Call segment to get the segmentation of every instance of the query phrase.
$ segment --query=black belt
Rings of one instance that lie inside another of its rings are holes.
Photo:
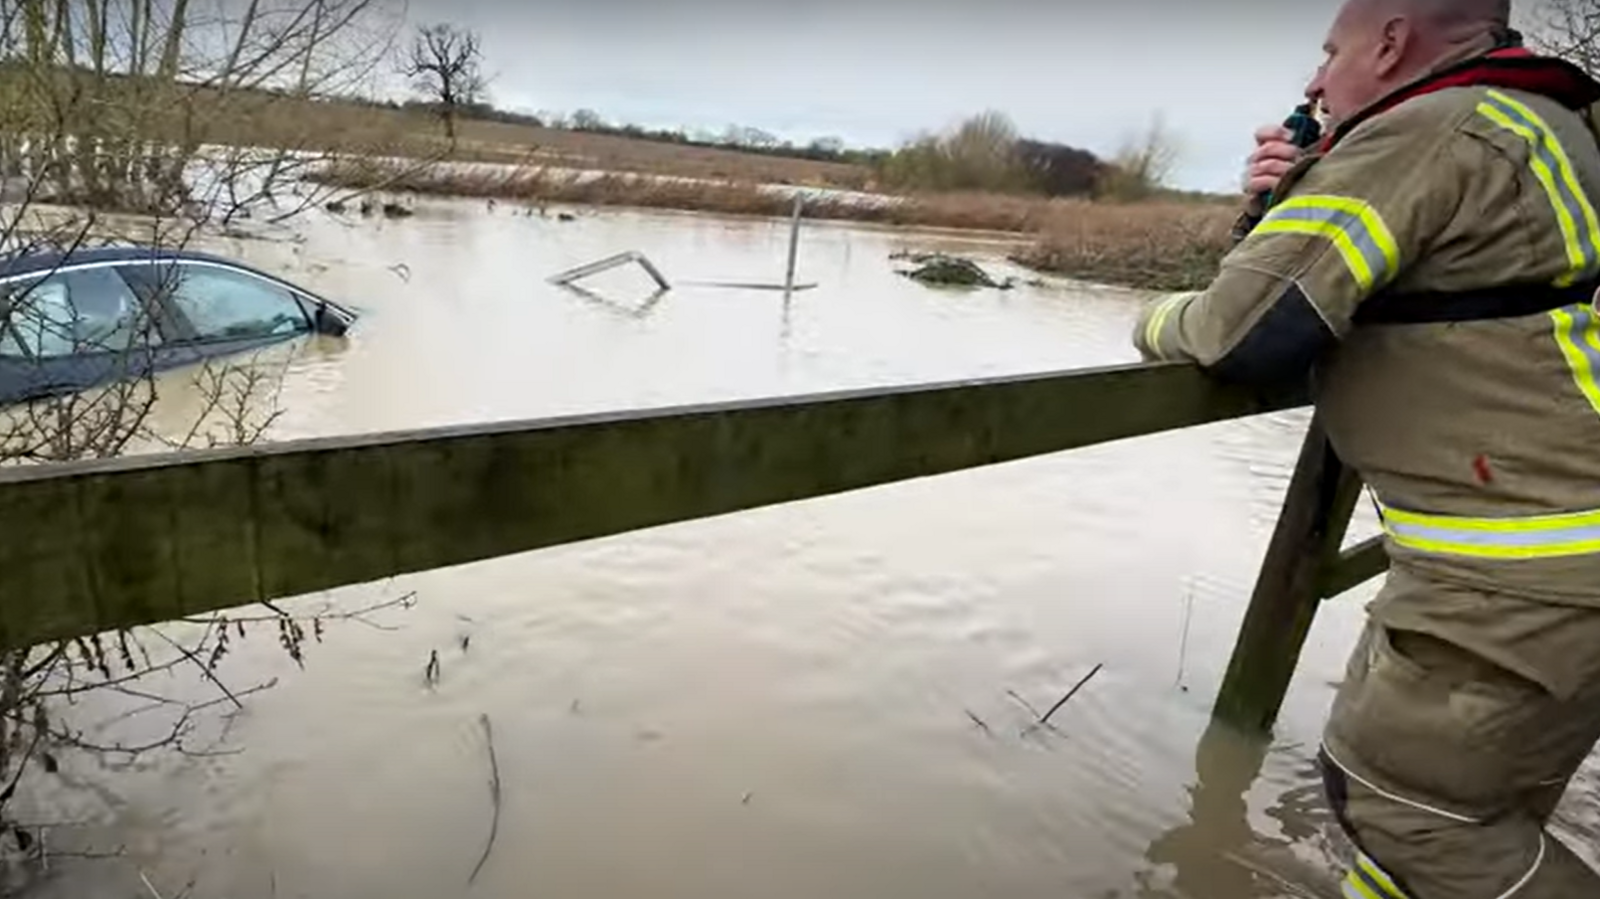
[[[1585,282],[1562,288],[1541,284],[1506,285],[1465,291],[1442,292],[1379,293],[1360,304],[1352,318],[1356,324],[1401,324],[1474,321],[1517,317],[1545,312],[1570,305],[1592,302],[1600,282]]]

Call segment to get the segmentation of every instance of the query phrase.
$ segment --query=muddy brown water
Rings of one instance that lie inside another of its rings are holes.
[[[1291,411],[403,577],[285,603],[294,612],[354,607],[414,592],[417,604],[330,624],[299,670],[276,646],[272,629],[254,630],[217,672],[236,689],[277,677],[236,716],[214,708],[203,723],[215,754],[74,762],[27,797],[57,849],[123,852],[114,860],[56,860],[40,896],[149,896],[140,872],[164,895],[322,897],[552,896],[591,897],[1333,897],[1344,848],[1322,803],[1312,754],[1372,583],[1327,604],[1317,621],[1276,735],[1263,744],[1208,726],[1208,714],[1307,420]],[[315,436],[1131,362],[1128,333],[1142,294],[1055,281],[1008,291],[933,291],[894,274],[899,249],[964,251],[1005,274],[1005,242],[834,225],[806,227],[798,278],[820,286],[792,297],[688,282],[782,280],[786,223],[623,211],[540,218],[504,206],[436,201],[405,221],[314,220],[298,242],[243,240],[219,245],[364,309],[353,337],[288,347],[276,437]],[[613,272],[581,296],[544,283],[555,271],[629,248],[643,251],[680,285],[653,303],[642,273]],[[1600,779],[1589,775],[1569,795],[1562,824],[1574,839],[1596,844]],[[492,810],[482,714],[491,717],[503,798],[494,850],[470,891],[465,883],[488,838]],[[146,716],[109,723],[113,709],[89,701],[74,713],[91,733],[131,741],[160,727]],[[1098,663],[1105,668],[1040,732],[1022,703],[1045,709]],[[173,388],[159,415],[175,428],[193,411],[184,390]],[[180,674],[164,690],[210,700],[214,686]],[[423,670],[436,650],[441,677],[430,687]],[[1350,539],[1374,533],[1363,510]]]

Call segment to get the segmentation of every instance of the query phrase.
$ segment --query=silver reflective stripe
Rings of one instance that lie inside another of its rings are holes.
[[[1286,205],[1272,211],[1271,217],[1276,220],[1302,221],[1327,224],[1343,232],[1366,263],[1371,283],[1383,283],[1390,273],[1387,255],[1361,217],[1347,210],[1316,206]]]
[[[1499,92],[1490,90],[1482,103],[1532,135],[1523,135],[1528,142],[1535,160],[1550,173],[1550,181],[1545,186],[1552,202],[1559,203],[1571,220],[1574,233],[1568,238],[1574,241],[1581,259],[1575,260],[1583,273],[1592,273],[1600,264],[1600,247],[1596,247],[1596,223],[1594,209],[1575,193],[1574,174],[1565,154],[1548,128],[1532,111]]]
[[[1572,372],[1575,384],[1596,412],[1600,414],[1600,384],[1595,380],[1600,373],[1600,346],[1596,342],[1596,315],[1592,306],[1580,304],[1550,311],[1550,315],[1555,325],[1555,340]]]
[[[1473,547],[1505,547],[1524,548],[1551,547],[1584,543],[1600,546],[1600,523],[1586,525],[1546,529],[1500,530],[1495,531],[1463,529],[1398,522],[1386,522],[1386,527],[1394,537],[1419,541],[1434,541]]]

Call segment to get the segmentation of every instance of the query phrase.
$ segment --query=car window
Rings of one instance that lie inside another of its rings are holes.
[[[60,277],[28,282],[13,282],[5,286],[7,314],[6,327],[8,334],[20,347],[21,353],[30,356],[58,356],[71,354],[73,349],[72,330],[73,314],[64,282]],[[3,346],[5,355],[18,355],[17,346],[8,340]]]
[[[180,313],[193,325],[198,338],[208,340],[249,338],[293,334],[310,330],[310,324],[300,304],[290,292],[256,276],[215,266],[180,264],[164,274],[166,292]]]
[[[158,344],[161,338],[143,313],[139,301],[125,281],[109,267],[59,272],[46,278],[0,286],[0,298],[6,310],[7,340],[0,344],[0,354],[16,355],[18,344],[27,355],[44,358],[95,352],[121,352],[139,344]]]

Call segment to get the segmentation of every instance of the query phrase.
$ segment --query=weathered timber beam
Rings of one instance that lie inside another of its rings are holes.
[[[1330,583],[1323,574],[1334,569],[1362,485],[1358,476],[1339,460],[1318,419],[1314,417],[1304,443],[1214,708],[1214,715],[1241,729],[1257,732],[1270,728],[1278,716],[1318,607]]]
[[[14,645],[173,618],[754,507],[813,497],[1265,412],[1292,404],[1221,387],[1190,365],[1137,365],[952,383],[328,439],[11,469],[0,472],[0,645]]]
[[[1318,592],[1324,599],[1338,596],[1363,583],[1384,573],[1390,565],[1382,537],[1372,537],[1342,552],[1322,574]]]

